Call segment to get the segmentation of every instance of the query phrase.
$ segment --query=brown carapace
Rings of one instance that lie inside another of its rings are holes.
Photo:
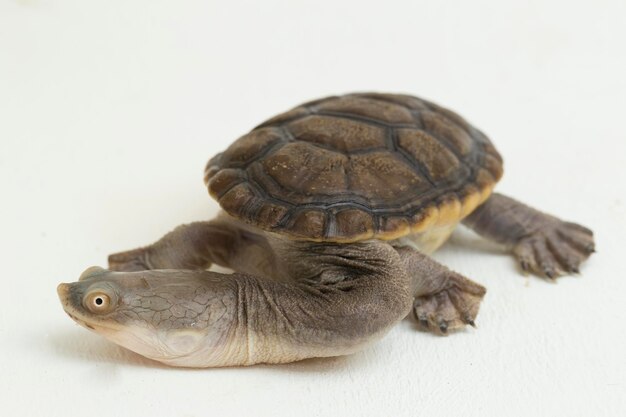
[[[265,230],[288,235],[294,238],[317,241],[348,242],[373,238],[388,240],[434,227],[456,224],[488,198],[493,187],[502,175],[502,159],[487,137],[454,112],[427,101],[407,95],[361,93],[330,97],[306,103],[268,120],[237,140],[225,151],[210,160],[205,170],[205,181],[211,194],[230,215]]]

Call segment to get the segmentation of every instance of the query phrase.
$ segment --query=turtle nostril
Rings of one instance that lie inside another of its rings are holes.
[[[70,284],[62,283],[57,286],[57,292],[60,298],[63,299],[67,297],[69,293]]]

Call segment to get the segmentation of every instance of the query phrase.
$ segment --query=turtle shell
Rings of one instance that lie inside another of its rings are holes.
[[[502,159],[487,137],[455,113],[425,100],[406,95],[370,93],[360,93],[326,98],[306,103],[268,120],[237,140],[227,149],[210,160],[205,171],[205,181],[210,193],[231,216],[268,231],[284,234],[293,238],[317,241],[351,242],[374,238],[388,240],[435,227],[455,224],[486,200],[502,174]]]

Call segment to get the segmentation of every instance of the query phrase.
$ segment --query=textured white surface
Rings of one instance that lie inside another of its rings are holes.
[[[624,241],[626,229],[625,188],[626,4],[623,0],[586,2],[554,1],[269,2],[1,0],[0,5],[0,155],[2,290],[0,309],[0,415],[93,416],[371,415],[488,416],[626,416],[626,375]],[[379,343],[352,357],[307,361],[290,365],[193,371],[166,368],[136,356],[75,325],[63,313],[54,291],[58,282],[75,280],[87,265],[105,265],[106,254],[152,242],[179,223],[208,218],[217,211],[201,182],[205,159],[262,120],[306,99],[353,90],[398,91],[421,95],[458,111],[490,135],[506,160],[506,175],[498,189],[550,212],[594,228],[599,251],[582,269],[582,276],[562,278],[556,285],[518,275],[511,257],[467,231],[459,231],[435,258],[489,287],[476,328],[443,338],[417,332],[409,319],[399,324]]]

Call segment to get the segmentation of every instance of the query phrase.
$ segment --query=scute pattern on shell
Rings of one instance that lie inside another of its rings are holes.
[[[488,197],[493,187],[502,175],[502,159],[487,137],[454,112],[416,97],[396,94],[360,93],[325,98],[304,104],[268,120],[237,140],[225,151],[210,160],[205,171],[205,181],[211,194],[230,215],[263,229],[306,240],[348,242],[372,238],[393,239],[404,235],[458,222]]]

